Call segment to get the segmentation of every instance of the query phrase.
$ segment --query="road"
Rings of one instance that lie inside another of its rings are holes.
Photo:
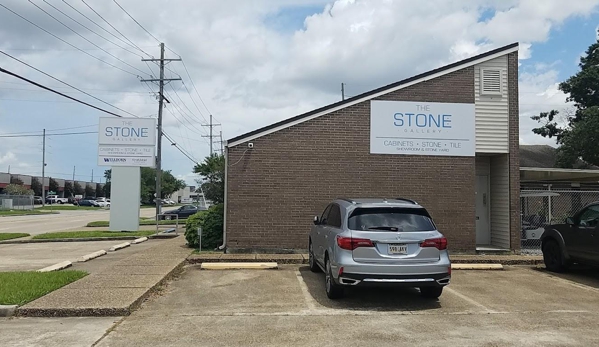
[[[50,232],[57,231],[73,230],[80,229],[90,222],[94,221],[109,220],[110,214],[109,210],[84,210],[80,211],[60,211],[60,214],[22,216],[0,217],[0,233],[20,232],[27,233],[34,235]],[[140,217],[151,217],[155,215],[155,209],[149,208],[140,209]]]

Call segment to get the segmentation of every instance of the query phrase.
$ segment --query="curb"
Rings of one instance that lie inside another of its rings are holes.
[[[137,244],[147,241],[148,239],[147,237],[144,237],[136,239],[131,242],[133,244]]]
[[[126,242],[112,246],[112,247],[108,250],[113,252],[130,246],[132,244],[129,242]]]
[[[0,305],[0,317],[10,317],[14,315],[18,307],[18,305]]]
[[[457,264],[455,263],[451,265],[451,269],[454,270],[503,270],[503,265],[501,264]]]
[[[62,261],[64,262],[57,263],[47,267],[37,270],[37,272],[48,272],[60,270],[64,269],[68,267],[72,266],[72,262],[68,261]]]
[[[228,263],[222,262],[217,263],[202,263],[200,269],[203,270],[240,270],[244,269],[253,270],[274,269],[278,269],[278,264],[275,262],[270,262],[266,263],[262,262],[248,262],[250,263],[242,262],[232,262]]]
[[[39,243],[64,242],[80,242],[103,241],[111,241],[130,240],[134,240],[138,238],[138,236],[122,236],[120,237],[114,237],[92,238],[82,238],[76,239],[72,238],[66,239],[36,239],[20,240],[16,239],[14,240],[10,240],[0,241],[0,245],[5,244],[16,244]],[[152,234],[146,237],[149,239],[169,239],[174,238],[179,236],[179,235],[168,233],[170,234],[162,234]]]
[[[104,250],[99,250],[101,251],[94,252],[83,256],[78,259],[78,262],[85,262],[107,254],[108,253]]]

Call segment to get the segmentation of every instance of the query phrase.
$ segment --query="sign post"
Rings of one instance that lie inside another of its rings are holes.
[[[140,197],[141,182],[140,167],[155,167],[156,120],[152,118],[114,118],[102,117],[99,122],[98,161],[98,166],[110,166],[112,170],[111,177],[111,202],[109,230],[114,231],[137,231],[139,227]]]

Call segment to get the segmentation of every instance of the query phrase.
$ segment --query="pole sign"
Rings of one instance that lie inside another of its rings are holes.
[[[433,155],[446,156],[475,156],[475,104],[419,102],[389,101],[372,100],[371,105],[370,142],[370,153],[375,154]]]
[[[154,167],[155,166],[156,124],[156,119],[150,118],[125,118],[101,117],[99,122],[98,157],[98,166]]]

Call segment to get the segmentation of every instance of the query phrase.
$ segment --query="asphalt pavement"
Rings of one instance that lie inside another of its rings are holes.
[[[324,274],[310,272],[306,265],[281,265],[279,270],[239,270],[215,271],[199,270],[199,265],[189,265],[177,280],[173,281],[129,316],[118,318],[22,318],[0,319],[0,335],[9,346],[148,346],[339,346],[487,346],[599,346],[599,336],[595,333],[599,312],[599,278],[593,269],[576,269],[565,275],[555,275],[541,268],[508,266],[502,271],[454,271],[452,281],[438,301],[424,299],[414,289],[353,289],[345,299],[330,301],[324,292]]]
[[[18,216],[0,217],[0,233],[15,233],[19,232],[26,233],[33,235],[57,231],[78,230],[84,230],[87,223],[94,221],[109,220],[110,214],[110,210],[88,210],[74,211],[70,210],[68,211],[62,211],[58,214],[40,215]],[[155,209],[149,208],[142,208],[140,211],[140,217],[151,217],[155,216]]]

